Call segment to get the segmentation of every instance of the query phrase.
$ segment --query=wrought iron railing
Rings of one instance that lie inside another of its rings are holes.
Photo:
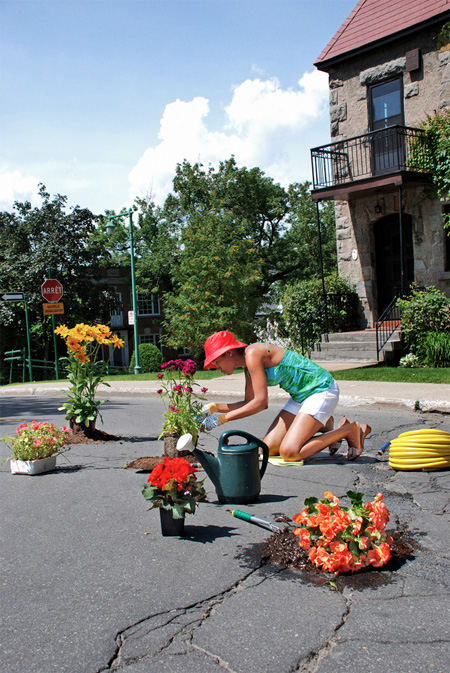
[[[400,171],[410,171],[427,174],[431,173],[430,155],[426,133],[421,129],[397,125],[346,139],[327,145],[311,149],[313,189],[320,189],[340,185]]]
[[[381,351],[397,329],[400,327],[401,311],[397,305],[397,301],[400,295],[396,295],[381,315],[379,319],[376,323],[377,360],[379,360]]]

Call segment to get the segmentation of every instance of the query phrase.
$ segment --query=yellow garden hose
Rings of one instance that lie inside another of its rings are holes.
[[[389,466],[396,470],[413,470],[432,471],[450,468],[450,433],[441,430],[431,429],[420,429],[402,433],[397,438],[390,441],[388,446],[389,450]]]

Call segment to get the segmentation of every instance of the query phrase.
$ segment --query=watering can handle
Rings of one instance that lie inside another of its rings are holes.
[[[261,440],[251,434],[244,431],[234,430],[229,430],[224,432],[221,436],[221,440],[226,444],[228,444],[228,439],[233,436],[243,437],[241,438],[247,439],[248,443],[257,443],[258,447],[262,449],[263,453],[263,458],[262,463],[260,469],[260,478],[262,478],[266,470],[268,462],[269,454],[269,449],[267,445]]]

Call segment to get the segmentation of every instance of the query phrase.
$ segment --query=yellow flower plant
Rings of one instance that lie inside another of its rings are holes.
[[[67,411],[66,419],[73,430],[75,424],[83,424],[87,427],[93,428],[99,412],[99,408],[103,401],[96,401],[95,396],[99,383],[109,386],[104,380],[107,361],[98,358],[101,346],[113,346],[113,348],[122,348],[125,342],[113,334],[108,326],[101,324],[91,326],[80,322],[71,329],[63,325],[56,328],[55,333],[63,338],[67,346],[68,356],[64,358],[67,362],[68,379],[71,384],[68,394],[68,401],[59,408]]]

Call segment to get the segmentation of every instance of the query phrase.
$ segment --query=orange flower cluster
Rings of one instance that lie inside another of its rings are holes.
[[[125,342],[116,336],[107,325],[97,324],[92,326],[80,323],[70,330],[65,324],[56,328],[55,333],[65,339],[68,349],[78,361],[82,364],[90,361],[88,345],[96,341],[96,346],[105,345],[111,345],[115,348],[122,348]]]
[[[347,495],[352,503],[351,508],[339,507],[339,499],[327,490],[321,502],[316,498],[305,499],[305,507],[300,514],[296,514],[292,519],[300,526],[294,532],[299,538],[299,545],[309,551],[309,559],[319,568],[328,572],[354,572],[367,566],[382,567],[391,557],[390,548],[393,542],[392,538],[383,532],[389,520],[389,512],[384,503],[382,494],[378,493],[373,502],[363,503],[363,494],[348,491]]]

